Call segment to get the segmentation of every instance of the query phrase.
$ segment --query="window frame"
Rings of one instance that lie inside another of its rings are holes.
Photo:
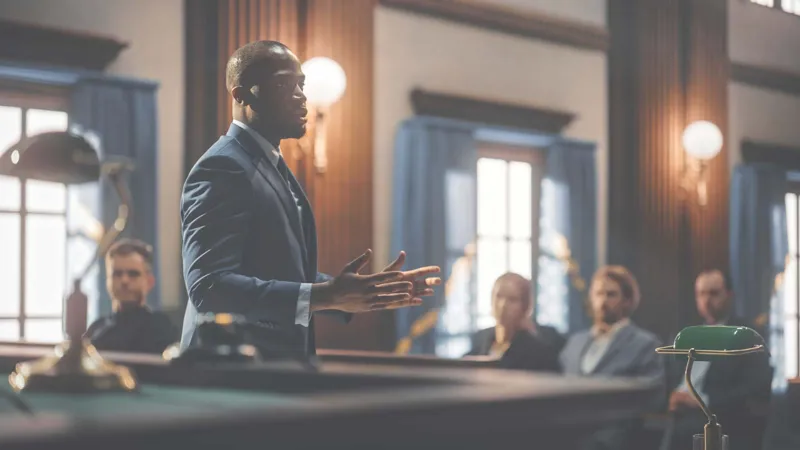
[[[800,182],[794,181],[788,181],[787,184],[786,194],[793,194],[795,202],[795,248],[793,254],[789,248],[789,257],[795,261],[795,278],[797,285],[795,291],[795,312],[794,317],[795,337],[795,353],[794,357],[796,362],[795,366],[791,369],[795,374],[800,375]],[[785,293],[782,297],[784,313],[780,325],[784,339],[787,333],[785,328],[787,317],[785,311],[786,300]],[[787,233],[792,231],[787,229]],[[785,352],[783,357],[786,358]]]
[[[772,6],[759,3],[757,0],[745,0],[748,4],[777,11],[781,13],[790,15],[791,16],[800,17],[800,9],[796,12],[792,12],[784,10],[782,4],[783,0],[773,0]],[[795,5],[796,8],[800,8],[800,3]],[[796,2],[798,0],[792,0]]]
[[[17,321],[19,328],[17,340],[26,340],[26,321],[31,320],[61,320],[63,325],[63,304],[61,314],[56,315],[38,314],[31,315],[26,313],[27,243],[27,220],[29,216],[52,216],[63,217],[65,224],[65,240],[69,239],[68,219],[69,215],[69,191],[65,188],[65,207],[63,212],[37,211],[33,212],[28,211],[27,200],[27,180],[22,179],[20,183],[20,205],[19,210],[7,209],[0,209],[0,214],[13,214],[18,216],[20,221],[19,248],[19,310],[17,315],[0,315],[0,321]],[[33,109],[63,112],[68,115],[68,98],[64,89],[41,85],[5,81],[0,84],[0,106],[21,109],[20,135],[22,139],[27,136],[27,112]],[[68,255],[65,247],[65,259],[64,264],[65,276],[68,266]]]
[[[545,166],[546,156],[545,149],[533,147],[486,141],[477,141],[477,161],[483,158],[497,159],[509,162],[518,162],[530,164],[531,168],[531,229],[530,233],[531,259],[531,295],[534,302],[537,297],[537,285],[535,281],[538,273],[537,261],[540,253],[539,248],[541,184],[545,176]],[[475,261],[476,265],[473,269],[473,275],[470,281],[470,288],[471,296],[469,308],[470,314],[470,331],[454,333],[444,333],[438,326],[435,331],[437,342],[437,347],[440,340],[450,340],[472,336],[476,332],[480,330],[478,322],[479,318],[479,301],[477,287],[477,247],[481,237],[477,230],[476,224],[475,246],[476,250]],[[463,253],[453,250],[448,250],[447,257],[452,258],[463,257]],[[506,230],[503,238],[508,246],[513,239]],[[506,214],[510,214],[511,207],[507,203]],[[476,214],[478,213],[477,206],[478,198],[473,199],[476,205]],[[510,202],[510,196],[506,196],[506,202]],[[510,187],[506,186],[508,193]]]

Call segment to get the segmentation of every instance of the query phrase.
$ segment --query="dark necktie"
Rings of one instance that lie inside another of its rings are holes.
[[[287,184],[291,186],[289,174],[289,169],[282,155],[279,155],[278,161],[276,166],[279,172]]]

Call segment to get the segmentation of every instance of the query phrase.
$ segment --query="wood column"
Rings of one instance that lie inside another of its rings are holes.
[[[725,150],[712,161],[708,181],[709,204],[704,209],[698,206],[695,190],[683,191],[681,181],[688,160],[681,143],[682,131],[691,121],[703,119],[716,123],[725,135],[727,127],[727,13],[725,0],[610,0],[608,14],[611,42],[609,57],[609,121],[610,125],[609,172],[609,263],[629,266],[641,285],[642,303],[635,317],[641,325],[665,338],[694,319],[693,280],[700,268],[710,265],[728,268],[728,170]]]
[[[231,119],[230,96],[225,90],[224,67],[230,54],[241,45],[257,39],[279,40],[287,45],[303,60],[316,56],[331,57],[342,66],[347,76],[347,88],[341,100],[333,105],[327,116],[328,168],[320,175],[313,170],[311,158],[296,159],[301,149],[295,140],[280,143],[288,164],[299,177],[305,177],[307,190],[316,216],[318,235],[319,271],[333,274],[372,245],[373,77],[373,19],[375,0],[187,0],[185,4],[187,21],[187,138],[186,171],[229,126]],[[390,350],[394,344],[392,315],[388,313],[362,314],[345,326],[322,317],[317,318],[317,347],[369,350]]]

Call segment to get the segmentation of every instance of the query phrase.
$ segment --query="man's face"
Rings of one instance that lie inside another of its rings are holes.
[[[305,77],[301,69],[301,65],[296,56],[287,50],[282,54],[276,54],[269,62],[262,65],[254,76],[252,87],[246,85],[253,97],[249,103],[251,109],[260,123],[278,131],[282,134],[281,138],[300,138],[306,133],[307,113],[306,98],[303,92]]]
[[[595,321],[611,325],[629,316],[632,305],[632,301],[623,297],[622,290],[619,284],[611,278],[605,277],[600,277],[593,280],[590,290],[590,301]]]
[[[517,327],[525,317],[528,316],[530,307],[530,299],[523,298],[526,294],[525,289],[513,280],[507,279],[501,279],[496,282],[493,288],[492,295],[492,301],[493,315],[498,324],[507,327]]]
[[[728,317],[730,307],[731,293],[726,289],[723,275],[718,271],[714,271],[701,274],[696,280],[695,287],[695,295],[698,312],[703,319],[709,324],[714,324]]]
[[[107,288],[114,302],[122,309],[144,305],[148,294],[155,284],[155,279],[148,265],[142,256],[138,252],[125,255],[117,255],[113,257],[106,258]]]

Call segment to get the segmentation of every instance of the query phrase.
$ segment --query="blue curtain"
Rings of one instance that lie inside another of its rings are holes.
[[[132,198],[132,216],[124,235],[146,241],[154,247],[154,273],[158,274],[157,175],[157,139],[156,84],[144,82],[85,76],[79,79],[72,89],[70,116],[71,127],[94,139],[102,160],[120,156],[132,160],[136,169],[126,177]],[[79,194],[106,229],[112,225],[117,215],[119,200],[113,187],[107,180],[103,180],[101,189],[92,194],[89,188],[84,188]],[[111,304],[105,287],[104,262],[100,262],[95,282],[98,287],[97,314],[102,315],[110,312]],[[160,287],[158,282],[147,303],[156,308],[160,306]]]
[[[455,255],[463,253],[465,247],[474,240],[476,233],[476,219],[475,214],[477,151],[471,126],[455,122],[432,118],[414,118],[401,124],[396,135],[393,172],[393,210],[391,248],[393,259],[401,249],[407,252],[407,267],[419,267],[425,265],[439,265],[442,269],[442,276],[445,281],[452,270]],[[397,338],[407,336],[414,321],[431,309],[441,307],[444,302],[444,289],[437,289],[435,298],[425,302],[424,306],[396,310]],[[411,353],[436,353],[436,332],[432,330],[413,341]]]
[[[761,318],[767,318],[768,325],[760,331],[768,332],[776,380],[784,380],[783,329],[782,303],[780,299],[780,287],[776,282],[776,277],[783,272],[788,254],[788,243],[785,198],[787,190],[787,172],[776,165],[762,164],[746,164],[737,166],[732,177],[730,195],[730,234],[731,274],[734,286],[736,312],[750,323],[761,322]]]
[[[581,279],[588,283],[597,265],[597,197],[595,148],[594,144],[562,140],[557,140],[548,148],[545,177],[542,184],[542,194],[540,216],[540,255],[537,288],[537,321],[553,326],[563,333],[585,329],[589,324],[585,306],[585,286],[580,285]]]

